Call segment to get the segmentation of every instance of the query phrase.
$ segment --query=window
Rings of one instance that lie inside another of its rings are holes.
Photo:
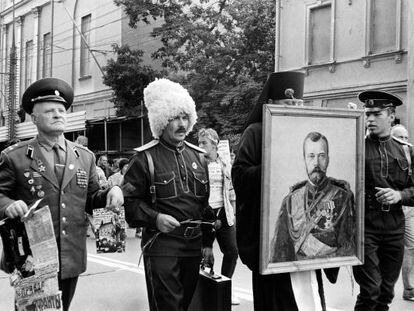
[[[315,65],[333,62],[334,58],[334,22],[333,24],[334,17],[333,15],[334,11],[333,7],[334,3],[331,1],[327,2],[320,2],[316,4],[308,6],[307,13],[307,28],[305,62],[308,65]]]
[[[400,50],[401,20],[401,0],[367,0],[367,28],[366,53],[367,55],[374,54],[381,54]]]
[[[90,75],[90,53],[88,49],[88,48],[90,44],[90,30],[91,20],[91,16],[90,14],[81,18],[81,29],[82,37],[81,35],[80,54],[80,77],[84,77]]]
[[[51,64],[51,37],[50,33],[46,33],[43,37],[43,59],[42,77],[48,77],[50,76]]]
[[[33,60],[33,41],[31,40],[26,42],[25,57],[25,88],[26,88],[31,84],[32,80]]]

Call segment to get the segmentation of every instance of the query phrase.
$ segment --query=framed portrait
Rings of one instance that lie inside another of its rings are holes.
[[[260,258],[260,274],[267,274],[301,271],[350,265],[363,264],[364,206],[364,112],[360,110],[334,109],[319,107],[297,107],[268,104],[263,106],[262,190]]]

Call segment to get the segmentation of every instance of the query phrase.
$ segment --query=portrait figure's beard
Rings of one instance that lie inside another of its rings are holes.
[[[319,166],[317,166],[309,173],[308,174],[309,179],[312,183],[316,185],[320,184],[321,181],[325,178],[326,174],[326,172],[322,170]]]

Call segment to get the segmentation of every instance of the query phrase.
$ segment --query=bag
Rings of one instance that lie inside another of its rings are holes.
[[[199,274],[199,278],[193,298],[188,310],[189,311],[231,311],[231,279],[228,278],[219,274],[214,273],[212,269],[208,272],[201,266]]]

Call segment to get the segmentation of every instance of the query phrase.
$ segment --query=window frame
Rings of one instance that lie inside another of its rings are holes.
[[[90,46],[91,38],[91,32],[92,14],[90,13],[81,18],[81,28],[79,58],[79,75],[80,79],[84,79],[91,76],[91,56],[89,51],[88,46]],[[88,18],[89,20],[88,29],[84,29],[84,22]],[[84,39],[86,42],[85,44]]]
[[[317,67],[323,65],[332,65],[335,61],[335,14],[336,0],[329,0],[325,1],[319,0],[314,3],[306,5],[306,18],[305,41],[305,67]],[[316,63],[312,63],[312,50],[311,46],[312,42],[311,21],[311,13],[314,9],[330,6],[331,10],[330,32],[330,45],[329,60],[324,62]]]

